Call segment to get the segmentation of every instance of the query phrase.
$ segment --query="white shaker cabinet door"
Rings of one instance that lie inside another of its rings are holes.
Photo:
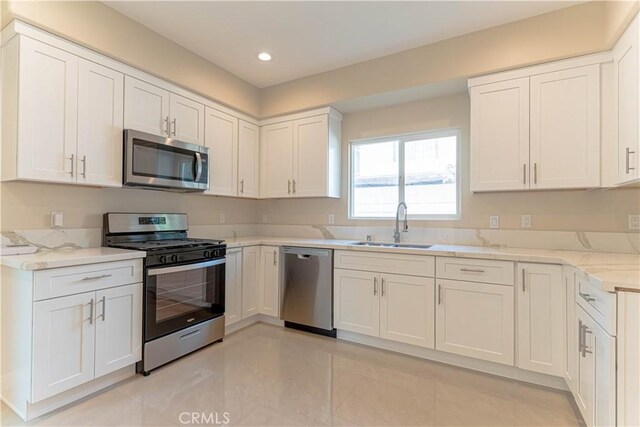
[[[77,127],[78,121],[78,58],[74,55],[26,37],[20,38],[19,70],[18,133],[17,174],[20,179],[47,181],[54,182],[75,182],[77,177],[76,162]]]
[[[238,132],[238,119],[230,115],[208,107],[207,106],[205,114],[205,146],[209,148],[209,190],[205,191],[205,194],[230,196],[237,196]]]
[[[321,115],[294,121],[293,171],[292,188],[292,195],[298,197],[326,197],[328,190],[328,177],[329,152],[328,115]]]
[[[228,326],[242,319],[242,249],[239,248],[227,249],[225,271],[225,325]]]
[[[124,75],[108,68],[80,58],[79,66],[78,107],[78,137],[77,160],[78,182],[93,185],[117,187],[122,187],[122,171],[124,88]]]
[[[279,316],[280,297],[279,252],[279,248],[272,246],[262,246],[261,251],[260,292],[260,313],[275,317]]]
[[[565,310],[565,368],[564,377],[571,392],[575,394],[578,352],[577,348],[578,338],[575,326],[575,282],[575,273],[572,267],[563,266],[563,282]]]
[[[95,296],[95,292],[81,294],[41,301],[33,304],[33,361],[32,402],[37,402],[94,379]]]
[[[380,332],[380,319],[379,284],[380,278],[378,274],[369,272],[338,269],[334,269],[334,324],[337,330],[349,331],[363,334],[378,337]]]
[[[517,190],[529,188],[529,77],[472,87],[470,90],[471,108],[470,190],[475,192],[484,191]]]
[[[531,99],[531,129],[530,133],[531,155],[530,163],[531,171],[531,188],[542,189],[551,189],[597,187],[600,183],[600,65],[586,66],[532,76],[530,81]]]
[[[562,281],[562,266],[556,265],[519,263],[517,270],[518,333],[518,367],[528,370],[556,376],[563,376],[563,371],[565,336],[562,326],[564,309],[564,289]]]
[[[149,133],[168,137],[170,136],[169,119],[169,92],[161,88],[128,76],[125,76],[125,98],[124,125],[126,129],[133,129]]]
[[[273,198],[288,197],[292,195],[293,164],[293,121],[289,121],[265,126],[261,127],[260,146],[260,153],[261,157],[260,166],[260,177],[261,197],[266,198]]]
[[[192,100],[170,92],[169,99],[170,123],[169,128],[171,138],[184,142],[200,145],[205,145],[205,109],[204,105]]]
[[[259,169],[260,155],[259,136],[260,134],[259,127],[251,123],[239,119],[238,136],[238,194],[240,197],[257,198],[259,195]]]
[[[434,279],[410,276],[386,274],[382,274],[380,278],[380,337],[391,340],[428,348],[434,348],[435,336],[435,328]]]
[[[260,302],[259,298],[260,286],[260,246],[252,246],[243,248],[242,253],[242,320],[259,313],[259,306]]]
[[[141,360],[142,352],[142,283],[134,284],[107,289],[96,292],[96,327],[95,350],[95,378],[133,364]]]
[[[514,290],[512,286],[504,285],[499,285],[438,279],[436,283],[436,349],[471,357],[509,365],[514,365]]]

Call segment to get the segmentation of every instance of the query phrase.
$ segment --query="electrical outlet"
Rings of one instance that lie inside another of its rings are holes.
[[[629,215],[628,220],[628,226],[630,230],[640,230],[640,215]]]
[[[335,222],[335,214],[332,213],[328,215],[328,223],[330,224],[334,224]]]
[[[490,216],[490,228],[494,229],[498,229],[499,227],[499,216]]]
[[[59,229],[63,227],[63,212],[51,212],[51,227],[55,229]]]
[[[226,221],[226,217],[225,213],[220,213],[219,219],[221,224],[224,224]]]
[[[267,222],[268,224],[268,216],[267,214],[263,214],[262,217],[262,223],[266,224]]]
[[[532,222],[531,216],[530,214],[526,214],[521,216],[521,228],[531,228]]]

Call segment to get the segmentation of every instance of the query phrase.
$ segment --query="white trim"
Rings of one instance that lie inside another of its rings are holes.
[[[259,125],[262,126],[284,122],[312,117],[314,116],[327,115],[330,117],[335,118],[342,122],[343,118],[343,114],[331,107],[325,107],[316,109],[280,116],[260,120]]]
[[[349,144],[348,155],[348,220],[378,220],[385,221],[394,220],[394,216],[375,217],[353,216],[353,147],[359,145],[364,145],[377,143],[387,141],[397,141],[400,143],[399,148],[399,158],[403,161],[399,161],[399,200],[404,201],[404,143],[414,141],[418,138],[429,139],[435,139],[441,137],[456,136],[456,204],[457,212],[454,214],[438,214],[430,215],[428,214],[408,215],[409,220],[427,221],[436,220],[459,220],[461,217],[461,199],[462,185],[461,172],[462,174],[461,162],[462,126],[455,126],[455,127],[430,130],[419,132],[414,132],[395,135],[350,140]]]
[[[238,331],[243,329],[256,323],[265,323],[277,326],[281,326],[284,327],[284,321],[279,319],[275,317],[262,314],[256,314],[249,317],[236,322],[230,325],[225,327],[225,337]]]
[[[564,378],[523,370],[517,367],[490,362],[440,351],[397,342],[346,331],[338,330],[337,335],[338,339],[377,348],[409,355],[420,358],[443,363],[489,374],[543,386],[565,391],[569,390]]]
[[[501,72],[468,78],[468,88],[488,84],[509,80],[529,77],[531,76],[584,66],[609,62],[613,61],[613,56],[611,50],[599,53],[581,56],[567,59],[544,63],[532,66],[519,68]]]

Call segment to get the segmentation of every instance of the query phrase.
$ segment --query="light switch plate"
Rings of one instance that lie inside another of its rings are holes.
[[[498,229],[499,227],[499,216],[490,216],[490,228],[494,229]]]
[[[220,223],[223,224],[226,222],[226,217],[225,213],[220,213]]]
[[[640,230],[640,215],[629,215],[628,219],[629,225],[628,225],[630,230]]]
[[[532,223],[532,219],[530,214],[525,214],[521,216],[521,228],[531,228]]]
[[[332,213],[328,215],[328,223],[330,224],[334,224],[335,222],[335,214]]]

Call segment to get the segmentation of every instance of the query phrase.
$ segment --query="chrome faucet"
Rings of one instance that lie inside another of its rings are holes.
[[[399,224],[400,208],[404,206],[404,220],[403,225],[402,232],[408,232],[408,210],[407,206],[405,202],[399,202],[396,213],[395,224],[394,234],[393,235],[395,244],[400,242],[400,229]]]

